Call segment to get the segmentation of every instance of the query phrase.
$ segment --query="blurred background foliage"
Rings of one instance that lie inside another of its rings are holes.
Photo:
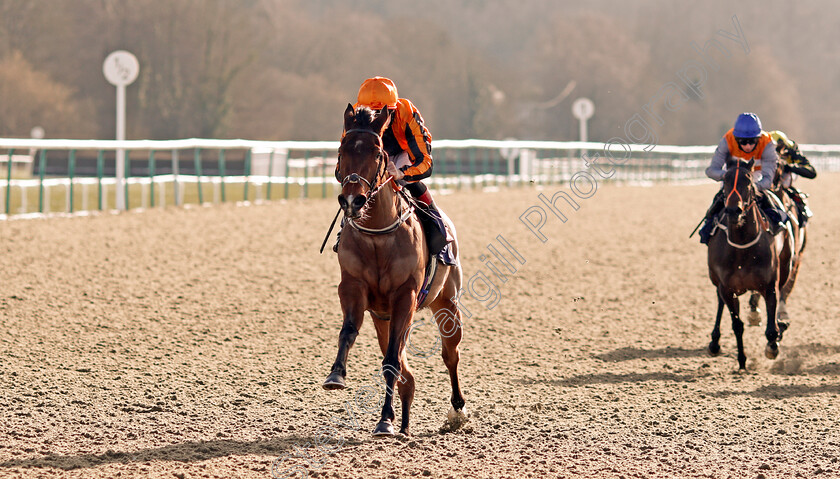
[[[802,143],[839,143],[834,132],[840,121],[840,51],[835,47],[840,15],[833,0],[792,3],[779,0],[749,1],[595,0],[587,2],[560,0],[350,0],[0,0],[0,137],[28,137],[32,126],[41,125],[49,138],[113,138],[115,93],[102,74],[102,62],[112,50],[130,50],[140,61],[140,78],[128,88],[128,139],[160,139],[194,137],[281,140],[330,140],[339,138],[343,108],[354,100],[360,82],[371,75],[392,77],[402,95],[418,106],[435,138],[577,140],[578,124],[569,111],[572,100],[585,95],[594,101],[597,109],[589,125],[589,139],[600,142],[624,133],[624,125],[669,82],[678,82],[677,73],[686,62],[701,59],[690,43],[704,44],[720,30],[734,32],[732,16],[736,14],[751,51],[747,54],[737,43],[717,36],[732,54],[718,57],[720,70],[709,70],[702,98],[692,97],[676,111],[658,111],[664,123],[654,125],[660,144],[714,144],[742,111],[758,112],[766,129],[782,129]]]

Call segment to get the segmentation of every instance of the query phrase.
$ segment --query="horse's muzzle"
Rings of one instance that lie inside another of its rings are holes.
[[[352,219],[356,219],[361,215],[361,211],[367,201],[367,197],[364,195],[356,195],[351,194],[347,195],[338,195],[338,201],[345,215],[346,216]]]

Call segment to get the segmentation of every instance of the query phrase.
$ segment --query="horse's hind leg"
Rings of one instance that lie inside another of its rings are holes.
[[[408,366],[406,354],[404,349],[401,359],[401,373],[403,380],[399,382],[398,387],[401,403],[401,424],[400,433],[406,435],[410,435],[409,428],[409,417],[411,405],[413,401],[415,390],[415,382],[413,374]]]
[[[462,338],[462,326],[460,312],[455,302],[447,298],[440,300],[439,304],[434,304],[434,314],[442,341],[442,358],[449,372],[452,391],[451,400],[452,409],[449,415],[450,422],[462,420],[467,416],[464,409],[465,401],[460,389],[458,370],[460,355],[459,344]]]
[[[761,321],[760,310],[758,306],[759,305],[760,295],[758,292],[752,292],[749,300],[749,304],[750,310],[747,316],[747,319],[749,326],[759,326]]]
[[[739,365],[739,370],[745,370],[746,359],[743,340],[744,324],[740,318],[739,314],[740,308],[738,297],[734,292],[730,291],[723,292],[722,287],[718,295],[720,295],[730,311],[732,323],[732,328],[736,338],[737,348],[737,357]]]
[[[724,302],[721,296],[720,290],[718,289],[716,294],[718,302],[715,324],[711,335],[712,339],[708,346],[708,351],[711,356],[717,356],[720,352],[719,340],[721,335],[720,330],[720,326]]]

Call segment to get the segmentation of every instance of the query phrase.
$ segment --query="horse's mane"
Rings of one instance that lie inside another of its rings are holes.
[[[354,116],[354,128],[363,129],[368,129],[372,127],[373,122],[377,117],[377,112],[367,107],[359,107],[355,109]]]

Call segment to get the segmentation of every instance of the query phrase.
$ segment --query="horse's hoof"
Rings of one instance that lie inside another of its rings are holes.
[[[719,344],[714,343],[710,343],[707,348],[707,351],[710,356],[715,357],[719,355],[721,350]]]
[[[452,423],[459,423],[459,425],[464,423],[468,420],[469,416],[469,412],[465,406],[458,410],[451,406],[449,412],[448,410],[447,419]]]
[[[758,311],[750,311],[747,315],[748,326],[759,326],[761,323],[761,317]]]
[[[327,390],[336,390],[345,388],[345,382],[343,376],[333,371],[328,377],[323,384],[322,387]]]
[[[780,343],[783,337],[783,333],[788,329],[789,325],[789,323],[785,322],[777,322],[779,334],[778,332],[778,337],[777,341]]]
[[[373,436],[377,437],[381,437],[394,436],[395,434],[393,426],[390,421],[380,421],[373,432]]]
[[[765,349],[765,355],[767,358],[772,360],[777,358],[779,351],[778,346],[776,345],[772,345],[768,344]]]
[[[445,424],[441,427],[440,432],[443,433],[453,432],[461,428],[469,419],[469,414],[465,406],[458,410],[455,410],[454,407],[450,407]]]

